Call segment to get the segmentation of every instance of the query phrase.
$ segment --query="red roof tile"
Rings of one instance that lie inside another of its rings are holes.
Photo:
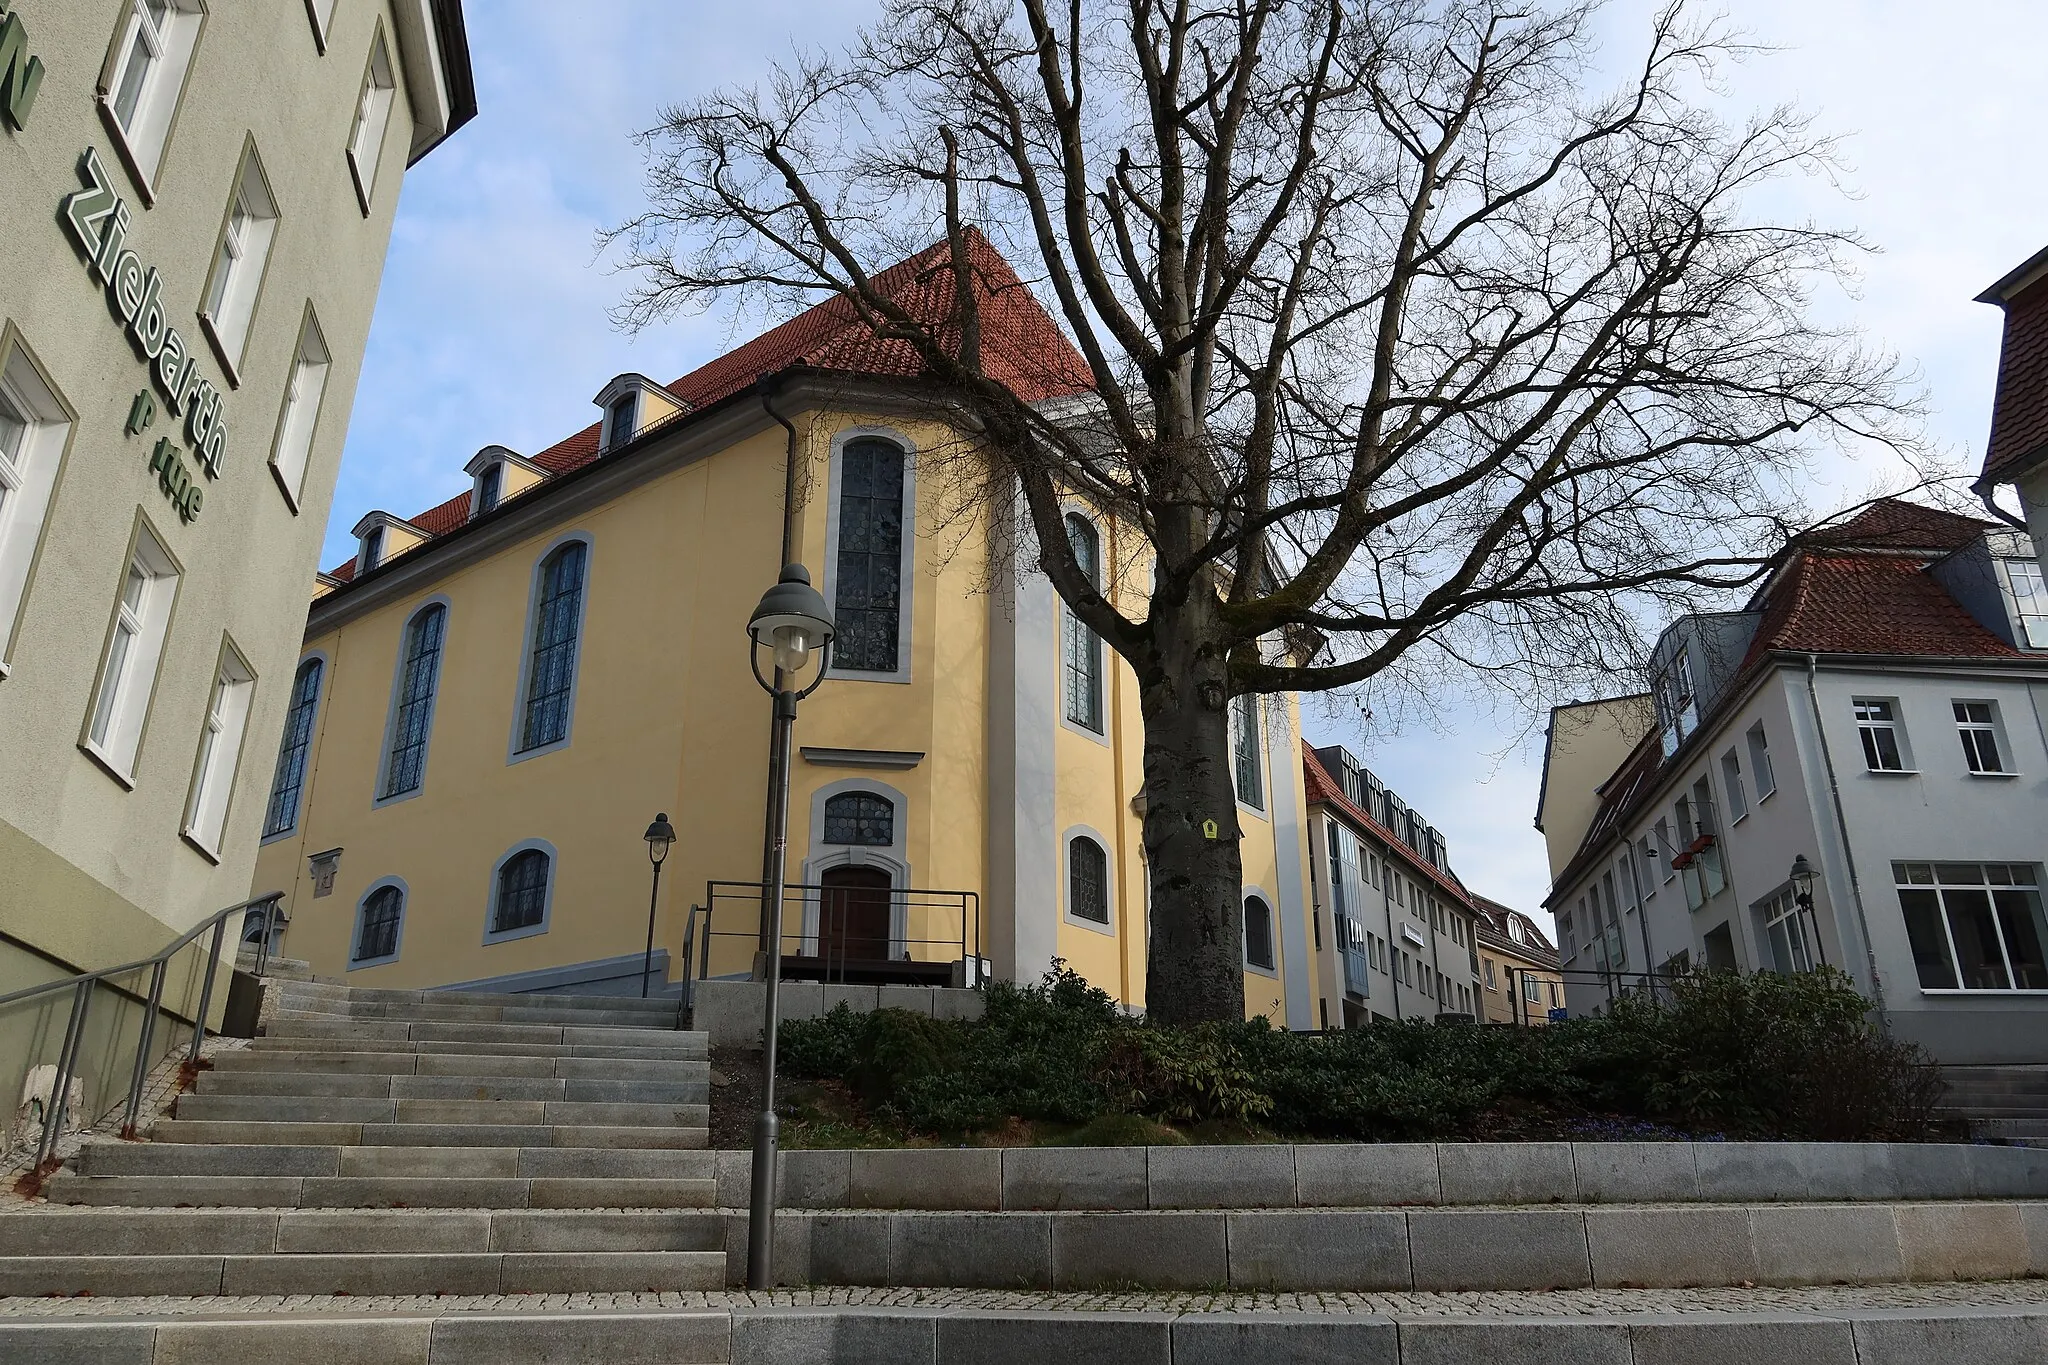
[[[1846,521],[1813,529],[1797,537],[1796,544],[1814,546],[1852,546],[1865,549],[1950,551],[1970,542],[1987,529],[1996,529],[1991,522],[1895,498],[1878,499]]]
[[[1905,555],[1844,554],[1812,551],[1800,553],[1773,587],[1749,655],[1751,662],[1770,649],[1824,653],[1948,657],[2012,657],[2021,653],[1984,628],[1928,571],[1922,558]]]
[[[1345,794],[1340,783],[1329,774],[1312,748],[1304,741],[1302,746],[1306,801],[1311,806],[1321,804],[1335,807],[1349,820],[1371,831],[1392,849],[1404,849],[1409,866],[1420,871],[1460,904],[1472,905],[1471,896],[1454,877],[1448,876],[1408,846],[1393,832],[1355,803]]]
[[[878,336],[860,321],[846,300],[835,296],[666,385],[668,391],[698,409],[742,391],[763,376],[794,366],[868,376],[915,379],[924,366],[909,342]],[[981,314],[983,371],[1028,402],[1083,393],[1092,387],[1090,367],[1004,258],[980,232],[969,228],[969,257]],[[875,275],[876,288],[951,344],[957,343],[950,255],[943,241]],[[566,474],[597,459],[601,422],[594,423],[531,458],[552,475]],[[409,519],[434,536],[443,535],[468,521],[468,492]],[[329,573],[345,582],[353,577],[353,563]]]

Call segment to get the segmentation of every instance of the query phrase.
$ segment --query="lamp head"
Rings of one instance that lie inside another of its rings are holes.
[[[781,572],[778,583],[766,592],[748,622],[748,631],[755,644],[768,648],[773,654],[777,668],[789,675],[802,670],[812,652],[823,647],[835,634],[827,603],[811,583],[808,573],[801,564],[787,564]]]
[[[644,837],[648,845],[651,863],[658,865],[663,861],[676,838],[676,833],[665,813],[659,813],[644,833]]]
[[[1797,902],[1803,906],[1812,906],[1812,889],[1816,874],[1814,867],[1803,853],[1796,856],[1789,875],[1789,879],[1794,890]]]

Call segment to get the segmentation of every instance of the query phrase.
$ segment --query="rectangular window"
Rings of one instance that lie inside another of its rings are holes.
[[[278,212],[260,162],[252,146],[245,154],[233,191],[200,318],[234,378],[240,368],[258,294],[278,222]]]
[[[1663,753],[1668,757],[1697,727],[1695,688],[1687,652],[1681,649],[1674,657],[1669,667],[1655,677],[1653,687],[1662,730]]]
[[[325,50],[336,0],[307,0],[308,13],[313,26],[317,45],[323,53]]]
[[[1891,867],[1922,989],[1954,990],[2048,990],[2048,962],[2044,962],[2043,945],[2048,942],[2048,923],[2044,923],[2039,868],[2033,864],[1893,863]]]
[[[1731,824],[1744,818],[1748,811],[1747,799],[1743,786],[1741,771],[1736,751],[1731,747],[1721,757],[1720,762],[1723,778],[1723,784],[1727,793],[1728,813]]]
[[[225,641],[204,717],[185,818],[184,834],[207,854],[218,856],[255,684],[253,673],[231,641]]]
[[[17,627],[71,426],[67,411],[20,346],[13,346],[0,353],[0,677],[7,677]]]
[[[1906,767],[1900,736],[1895,703],[1888,699],[1858,699],[1852,703],[1867,768],[1871,771],[1904,771]]]
[[[1672,848],[1669,822],[1661,816],[1654,825],[1654,838],[1656,850],[1654,865],[1659,868],[1661,881],[1668,884],[1675,874],[1675,869],[1671,866]]]
[[[1525,973],[1522,977],[1523,996],[1525,1001],[1532,1003],[1541,1003],[1541,982],[1535,976]]]
[[[117,35],[112,81],[101,93],[102,104],[119,133],[127,159],[146,190],[152,191],[201,25],[201,15],[197,0],[130,0],[123,10]]]
[[[1640,860],[1639,864],[1643,873],[1643,895],[1646,900],[1656,894],[1657,884],[1650,874],[1657,864],[1651,836],[1646,834],[1640,837],[1638,844]]]
[[[381,28],[375,36],[348,140],[347,159],[363,212],[367,214],[371,204],[383,145],[395,96],[395,78]]]
[[[1802,913],[1791,887],[1786,887],[1754,908],[1763,923],[1772,968],[1783,976],[1812,970],[1813,964]]]
[[[272,470],[292,509],[297,511],[331,360],[316,318],[308,307],[287,385],[271,461]]]
[[[1952,707],[1969,771],[1975,774],[2002,774],[2006,771],[2001,762],[1995,703],[1987,701],[1953,701]]]
[[[1484,968],[1485,985],[1488,990],[1498,990],[1495,961],[1492,959],[1484,959]]]
[[[524,712],[516,752],[524,753],[563,742],[569,735],[588,552],[586,542],[572,539],[551,553],[539,567],[535,609],[524,686]]]
[[[1253,694],[1242,694],[1232,701],[1232,730],[1235,786],[1238,800],[1243,804],[1256,810],[1264,810],[1264,800],[1260,748],[1259,699]]]
[[[1750,773],[1756,793],[1756,799],[1760,802],[1775,791],[1775,778],[1769,755],[1766,732],[1762,723],[1758,722],[1747,731],[1746,736],[1750,765]]]
[[[287,833],[296,828],[313,730],[324,672],[324,661],[317,656],[301,664],[295,678],[281,740],[271,793],[262,834],[267,839]]]
[[[85,746],[125,783],[130,782],[179,579],[178,567],[147,525],[140,526],[119,594],[87,727]]]
[[[2048,585],[2039,562],[2032,559],[2008,559],[2005,563],[2025,646],[2034,649],[2048,649]]]
[[[1104,732],[1102,642],[1069,606],[1060,604],[1064,626],[1063,663],[1065,719],[1098,735]],[[1093,524],[1079,514],[1068,514],[1064,522],[1075,563],[1092,587],[1102,587],[1100,538]]]

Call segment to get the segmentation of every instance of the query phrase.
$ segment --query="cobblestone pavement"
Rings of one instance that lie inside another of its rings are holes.
[[[754,1293],[749,1291],[461,1296],[312,1296],[37,1298],[0,1298],[0,1317],[115,1317],[438,1314],[487,1311],[537,1312],[694,1310],[758,1307],[918,1307],[953,1309],[1179,1313],[1235,1311],[1375,1314],[1395,1317],[1554,1318],[1648,1314],[1798,1312],[1825,1313],[1855,1310],[2001,1306],[2048,1307],[2048,1279],[1959,1283],[1793,1288],[1658,1290],[1577,1290],[1533,1292],[1243,1294],[989,1291],[985,1290],[839,1287]]]

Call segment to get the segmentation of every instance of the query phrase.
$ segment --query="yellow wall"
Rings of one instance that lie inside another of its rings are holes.
[[[664,866],[656,943],[679,952],[690,905],[705,902],[707,880],[759,881],[770,703],[748,670],[745,621],[761,591],[776,579],[785,433],[766,426],[575,516],[564,515],[477,560],[433,574],[396,599],[306,641],[329,660],[298,829],[264,847],[255,882],[291,888],[289,950],[325,974],[369,985],[436,986],[640,953],[645,941],[650,872],[641,833],[657,811],[667,812],[680,838]],[[912,769],[876,771],[792,761],[787,879],[802,877],[814,796],[828,784],[860,777],[904,796],[904,853],[912,887],[980,892],[980,952],[987,957],[991,801],[989,704],[991,637],[989,541],[982,527],[963,520],[940,465],[959,456],[943,430],[898,418],[819,411],[797,417],[804,453],[793,541],[821,590],[826,582],[830,447],[851,428],[889,430],[920,452],[908,683],[833,678],[800,704],[795,745],[923,753]],[[1106,672],[1108,743],[1060,726],[1053,735],[1056,834],[1082,824],[1104,835],[1113,867],[1114,935],[1061,921],[1055,951],[1090,979],[1133,1007],[1143,1005],[1145,876],[1139,819],[1129,804],[1142,782],[1142,731],[1134,674],[1111,654]],[[561,750],[507,763],[535,565],[564,535],[591,537],[571,739]],[[423,789],[379,808],[373,800],[401,640],[410,615],[433,596],[450,609]],[[548,932],[485,945],[493,867],[513,845],[545,838],[557,854]],[[387,965],[348,970],[358,903],[375,881],[402,877],[409,894],[399,957]],[[757,904],[735,890],[719,901],[712,974],[750,968]],[[1245,880],[1284,913],[1271,823],[1243,810]],[[305,855],[343,849],[332,896],[312,898]],[[1247,1010],[1280,1016],[1281,980],[1247,971]],[[951,913],[911,911],[911,940],[957,934]],[[1299,762],[1266,776],[1268,810],[1281,782],[1303,806]],[[1129,548],[1104,535],[1123,583]],[[933,946],[912,955],[950,961],[960,950]],[[1035,662],[1057,680],[1058,654]]]

